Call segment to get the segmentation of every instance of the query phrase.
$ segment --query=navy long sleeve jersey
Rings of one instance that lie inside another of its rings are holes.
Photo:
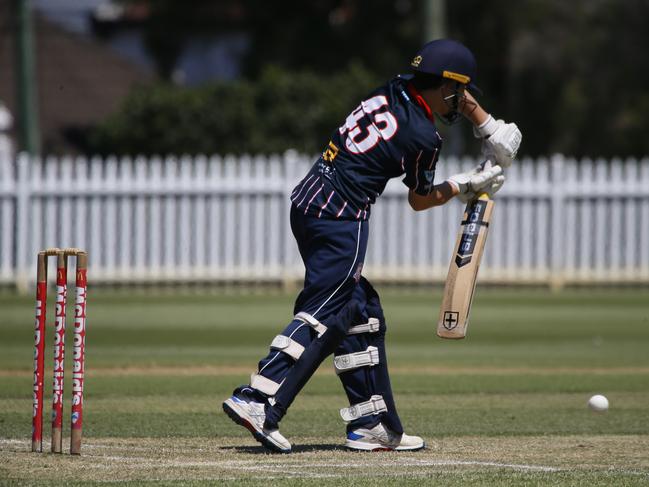
[[[293,191],[290,199],[296,207],[319,218],[355,220],[366,220],[369,216],[371,206],[383,191],[389,179],[405,175],[403,183],[419,195],[426,195],[432,192],[435,168],[442,144],[442,140],[434,124],[434,118],[428,107],[409,84],[405,77],[397,77],[367,96],[334,133],[323,153]]]

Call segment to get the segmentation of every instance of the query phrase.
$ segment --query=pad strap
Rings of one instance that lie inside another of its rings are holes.
[[[386,405],[381,395],[373,395],[367,402],[358,403],[347,408],[341,408],[340,413],[342,418],[345,422],[349,422],[364,416],[375,415],[388,411]]]
[[[380,325],[378,318],[369,318],[368,322],[350,327],[347,333],[349,335],[367,333],[375,333],[379,331]]]
[[[334,357],[334,366],[337,374],[350,370],[366,366],[373,366],[379,364],[379,355],[378,348],[373,346],[369,346],[365,351],[363,351],[347,354]]]
[[[271,344],[270,348],[281,351],[291,356],[294,360],[298,360],[304,351],[304,347],[297,342],[291,338],[283,335],[277,335],[273,340]]]
[[[305,312],[300,312],[293,318],[303,322],[311,327],[318,333],[318,337],[322,336],[327,330],[327,327],[321,323],[311,315]]]
[[[250,385],[251,387],[260,391],[265,394],[270,396],[274,396],[281,385],[281,383],[277,383],[257,373],[253,373],[251,376]]]

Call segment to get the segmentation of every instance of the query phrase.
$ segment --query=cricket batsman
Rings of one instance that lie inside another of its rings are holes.
[[[476,85],[477,63],[470,50],[455,40],[439,39],[425,44],[411,61],[411,74],[398,76],[369,94],[334,131],[322,154],[292,192],[290,215],[291,227],[306,269],[303,288],[295,302],[292,321],[270,342],[270,351],[259,363],[248,384],[238,387],[223,404],[224,411],[234,422],[247,428],[259,442],[272,451],[289,454],[292,444],[279,432],[279,423],[297,395],[324,359],[333,353],[334,367],[348,398],[349,406],[339,411],[347,425],[345,446],[354,450],[416,450],[426,447],[422,437],[405,434],[392,393],[385,348],[386,323],[379,295],[362,273],[368,238],[371,208],[391,178],[401,177],[408,190],[408,202],[415,212],[444,204],[456,196],[467,202],[481,192],[495,193],[504,183],[503,168],[510,165],[518,150],[522,137],[516,125],[495,119],[482,108],[468,90],[480,93]],[[482,139],[482,153],[490,162],[436,184],[434,176],[443,141],[436,128],[437,120],[450,125],[463,118],[472,123],[475,136]]]

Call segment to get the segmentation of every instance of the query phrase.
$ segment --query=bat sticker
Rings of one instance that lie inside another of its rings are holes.
[[[477,200],[469,204],[474,206],[466,209],[467,219],[461,223],[464,227],[464,229],[455,260],[456,266],[461,267],[471,262],[472,257],[475,247],[480,228],[484,226],[488,228],[488,223],[483,220],[487,205],[485,200]]]
[[[455,328],[458,324],[459,318],[459,313],[451,311],[445,311],[443,319],[443,325],[447,330],[451,330]]]

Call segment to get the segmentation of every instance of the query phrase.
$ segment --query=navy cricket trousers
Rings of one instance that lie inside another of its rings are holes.
[[[298,362],[278,350],[272,351],[259,362],[258,374],[271,381],[278,387],[271,407],[266,408],[266,427],[275,428],[299,392],[323,360],[340,344],[352,320],[359,319],[366,303],[358,302],[358,315],[349,311],[352,298],[362,299],[363,293],[358,292],[367,245],[369,223],[365,221],[329,220],[307,215],[292,205],[290,217],[292,231],[305,267],[304,287],[296,299],[293,313],[306,312],[328,327],[325,340],[315,340],[314,330],[299,320],[293,320],[282,333],[306,348],[304,355]],[[343,319],[339,317],[340,313],[350,315]],[[337,326],[331,326],[336,321]]]
[[[369,221],[327,220],[305,215],[292,205],[290,217],[292,231],[305,267],[304,287],[296,299],[293,315],[303,311],[308,313],[320,321],[326,323],[328,317],[337,313],[350,301],[359,281],[366,251]],[[292,366],[292,360],[278,351],[270,353],[259,362],[259,372],[276,382],[283,380],[288,368]],[[282,333],[303,344],[308,344],[311,339],[311,330],[299,321],[293,320]]]
[[[304,311],[326,326],[327,332],[320,335],[302,320],[293,320],[282,332],[279,343],[286,343],[287,337],[302,347],[298,361],[292,355],[272,346],[269,354],[259,362],[258,373],[254,374],[257,391],[273,399],[266,404],[265,427],[274,430],[299,392],[325,358],[333,353],[344,354],[363,351],[371,344],[379,353],[379,362],[373,367],[362,367],[339,375],[351,405],[366,401],[375,395],[382,396],[388,411],[379,416],[373,415],[360,417],[348,423],[348,430],[361,426],[370,427],[383,420],[394,432],[404,432],[394,404],[388,372],[384,343],[386,325],[378,295],[369,282],[361,276],[367,245],[369,225],[367,221],[329,220],[305,215],[299,209],[291,207],[291,227],[306,269],[303,289],[297,297],[294,308],[294,315]],[[347,336],[350,326],[367,322],[371,315],[380,321],[380,330],[370,336],[362,335]],[[241,390],[250,386],[242,386]]]

